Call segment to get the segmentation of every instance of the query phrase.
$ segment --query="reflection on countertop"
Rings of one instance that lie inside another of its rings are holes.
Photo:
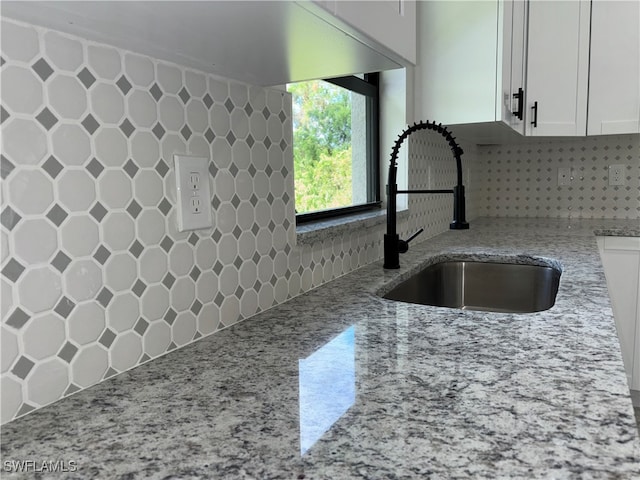
[[[640,445],[594,230],[637,231],[619,221],[524,219],[478,219],[465,231],[450,231],[416,245],[402,257],[400,270],[384,270],[380,260],[232,327],[3,426],[1,442],[3,460],[74,460],[79,470],[56,478],[303,478],[307,479],[396,478],[640,478]],[[564,267],[555,306],[547,311],[527,314],[488,313],[408,304],[381,299],[377,292],[414,272],[431,256],[531,255],[554,259]],[[313,427],[307,438],[307,418]]]

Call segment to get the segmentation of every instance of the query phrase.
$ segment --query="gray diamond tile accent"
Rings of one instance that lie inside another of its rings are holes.
[[[10,114],[6,111],[2,105],[0,105],[0,124],[5,122],[10,116]]]
[[[280,148],[283,152],[286,150],[287,146],[287,144],[284,139],[282,139],[279,144]]]
[[[58,252],[51,262],[52,266],[61,273],[63,273],[71,262],[71,258],[67,256],[64,252],[58,250]]]
[[[213,208],[217,210],[221,204],[221,202],[217,196],[218,195],[214,195],[213,199],[211,203],[213,207]]]
[[[223,264],[219,261],[216,261],[216,262],[213,267],[213,270],[216,275],[219,275],[223,269],[224,268]]]
[[[62,359],[69,363],[71,362],[75,355],[78,351],[78,347],[69,342],[67,342],[60,351],[57,356]]]
[[[213,242],[219,242],[222,236],[222,233],[216,228],[212,234],[211,238],[215,241]]]
[[[218,169],[213,162],[210,162],[209,165],[208,169],[211,176],[215,178],[216,175],[218,171]]]
[[[129,249],[129,252],[137,259],[143,251],[144,247],[138,240],[134,240],[132,244]]]
[[[192,133],[189,127],[185,124],[181,130],[180,131],[180,132],[185,140],[189,140],[190,136],[191,138]]]
[[[209,94],[210,93],[206,93],[203,98],[203,102],[207,108],[208,109],[210,109],[214,103],[213,100]]]
[[[103,379],[107,379],[114,376],[118,374],[118,373],[114,368],[110,367],[109,367],[103,378]]]
[[[121,123],[119,127],[122,132],[124,133],[127,138],[129,138],[135,130],[135,128],[131,122],[126,118],[125,119],[122,123]]]
[[[170,237],[166,236],[165,236],[161,242],[160,245],[163,250],[167,253],[169,253],[174,243],[172,239]]]
[[[18,223],[22,217],[8,205],[0,214],[0,222],[7,230],[11,231]]]
[[[116,335],[111,329],[107,328],[103,333],[98,341],[101,344],[107,348],[109,348],[115,339]]]
[[[214,300],[214,303],[219,307],[221,306],[225,298],[225,296],[220,292],[219,291]]]
[[[113,294],[107,287],[103,287],[103,288],[95,299],[105,308],[107,307],[114,295]]]
[[[166,163],[163,159],[160,159],[157,164],[156,163],[155,169],[159,175],[160,175],[163,179],[169,170],[169,168]]]
[[[196,334],[194,335],[193,340],[198,340],[196,339],[202,338],[202,333],[201,335],[199,331],[196,331]]]
[[[229,172],[235,177],[237,174],[239,170],[237,166],[235,164],[231,164],[229,168]]]
[[[234,195],[231,200],[231,204],[232,204],[234,208],[236,208],[240,205],[241,201],[239,197],[235,194]]]
[[[162,97],[163,93],[157,83],[154,83],[150,89],[149,91],[152,96],[156,102]]]
[[[72,383],[65,391],[63,395],[65,397],[70,395],[80,390],[80,387],[79,387]]]
[[[251,134],[249,134],[246,139],[246,142],[248,145],[250,149],[255,143],[255,141]]]
[[[123,167],[125,171],[129,176],[130,178],[134,178],[139,169],[137,165],[131,160],[133,159],[129,159]]]
[[[96,203],[91,209],[89,212],[92,217],[99,223],[100,223],[107,213],[107,209],[99,202],[96,202]]]
[[[235,107],[231,99],[229,98],[228,97],[224,104],[225,107],[229,113],[231,113]]]
[[[18,306],[11,314],[6,321],[6,324],[16,329],[20,329],[27,323],[30,318],[30,316],[21,309]]]
[[[269,149],[272,144],[272,143],[269,137],[267,135],[264,140],[263,142],[267,150]]]
[[[111,253],[104,245],[100,245],[97,249],[93,256],[93,257],[100,265],[104,265],[108,259],[110,257]]]
[[[39,60],[34,63],[31,67],[42,80],[45,81],[52,75],[54,71],[44,59],[40,58]]]
[[[169,213],[172,207],[171,203],[165,198],[163,198],[163,200],[159,203],[158,208],[165,216]]]
[[[100,174],[101,174],[105,167],[95,158],[91,158],[93,159],[87,164],[86,168],[91,174],[94,178],[98,178]]]
[[[81,82],[87,89],[91,87],[96,80],[95,76],[85,67],[77,74],[77,77]]]
[[[226,139],[230,145],[232,147],[236,140],[236,138],[232,131],[230,131],[225,138],[227,138]]]
[[[4,277],[15,283],[19,278],[25,269],[25,267],[17,261],[15,259],[11,258],[4,267],[1,272]]]
[[[244,110],[247,115],[247,116],[251,116],[251,115],[253,112],[254,111],[250,103],[247,103],[244,108]]]
[[[4,58],[0,56],[0,67],[4,65],[6,63]]]
[[[143,336],[149,326],[149,323],[142,317],[138,319],[138,320],[134,327],[134,331],[137,333],[141,336]]]
[[[90,114],[88,114],[82,121],[81,123],[88,133],[92,135],[98,128],[99,124],[94,117]]]
[[[290,198],[287,192],[285,192],[282,197],[282,200],[286,203],[288,203],[290,199]],[[283,173],[283,176],[285,176],[287,175]]]
[[[152,129],[152,131],[158,140],[163,139],[161,138],[165,135],[166,131],[159,122]]]
[[[234,293],[235,295],[239,300],[241,298],[244,292],[243,288],[240,286],[239,285]]]
[[[64,168],[62,164],[52,155],[42,164],[42,168],[50,175],[52,179],[55,179],[63,168]]]
[[[281,123],[284,123],[286,119],[287,118],[285,113],[283,112],[285,111],[280,111],[279,115],[278,113],[278,118],[280,119]]]
[[[58,121],[57,117],[46,107],[35,117],[38,121],[46,130],[50,130]]]
[[[0,155],[0,176],[4,181],[15,168],[15,165],[3,155]]]
[[[274,203],[273,202],[275,198],[271,192],[269,192],[266,198],[267,201],[270,205]]]
[[[140,213],[142,209],[142,207],[135,201],[137,200],[132,200],[130,204],[127,206],[126,210],[133,219],[136,219],[137,217]]]
[[[66,319],[73,310],[76,305],[73,301],[68,298],[63,296],[58,303],[54,309],[54,311],[62,317]]]
[[[252,257],[252,261],[257,265],[259,262],[261,257],[259,253],[256,251]],[[253,225],[257,226],[256,224]]]
[[[251,205],[254,207],[257,205],[258,201],[259,201],[257,196],[254,194],[252,194],[249,200]]]
[[[23,403],[16,415],[16,418],[25,415],[30,412],[34,410],[36,408],[26,403]]]
[[[177,316],[177,312],[171,308],[169,308],[163,317],[166,322],[170,325],[172,325],[175,320]]]
[[[210,144],[214,141],[215,137],[215,135],[211,128],[208,128],[204,134],[205,138],[208,142]]]
[[[233,263],[233,265],[239,270],[243,263],[243,261],[240,256],[237,256]]]
[[[257,280],[256,278],[255,284],[254,282],[253,288],[256,292],[260,292],[259,291],[262,285],[258,278]]]
[[[24,380],[32,369],[34,367],[35,363],[27,358],[23,356],[21,356],[13,367],[12,372],[19,378]]]
[[[184,104],[186,105],[186,104],[189,100],[191,97],[189,93],[185,87],[184,87],[179,91],[178,95]]]
[[[171,273],[167,273],[164,278],[163,277],[162,283],[166,288],[170,290],[175,282],[175,278]]]
[[[191,271],[189,275],[194,281],[197,281],[201,273],[201,270],[196,266],[194,266]]]
[[[275,249],[275,248],[272,247],[269,252],[269,257],[273,260],[275,259],[277,252]]]
[[[285,218],[283,222],[283,226],[287,231],[291,224],[291,222],[287,219]],[[288,243],[285,248],[289,246]]]
[[[198,315],[201,310],[203,306],[203,304],[199,301],[196,299],[192,305],[190,309],[193,314]]]
[[[131,84],[123,74],[117,81],[116,84],[123,94],[125,95],[131,90],[132,86]]]
[[[151,358],[151,357],[145,353],[141,358],[140,361],[140,363],[144,363],[152,359]]]
[[[68,214],[64,209],[57,204],[55,204],[49,211],[46,216],[53,224],[59,227],[63,222],[67,218]]]
[[[173,351],[173,350],[177,349],[177,345],[173,342],[172,341],[167,349],[167,352]]]
[[[192,234],[188,237],[188,241],[191,245],[196,246],[197,242],[198,244],[199,239],[198,235],[194,233],[190,233]]]
[[[141,297],[147,287],[145,283],[138,279],[132,288],[133,293],[137,295],[139,297]]]
[[[262,113],[265,119],[268,119],[270,115],[270,112],[266,106],[265,106],[262,111]]]
[[[233,235],[236,239],[238,239],[242,233],[242,229],[238,226],[236,225],[232,231]]]

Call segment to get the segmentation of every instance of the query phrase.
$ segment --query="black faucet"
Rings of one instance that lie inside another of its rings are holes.
[[[454,193],[454,207],[453,220],[450,225],[450,229],[468,229],[469,225],[465,218],[465,204],[464,187],[462,181],[462,167],[460,155],[464,154],[462,149],[455,141],[455,137],[441,124],[427,121],[416,123],[404,130],[399,136],[392,149],[388,175],[387,194],[387,232],[384,236],[384,261],[383,268],[388,269],[399,269],[399,254],[407,252],[409,242],[422,232],[422,228],[405,240],[401,240],[396,231],[396,195],[402,193],[411,194],[415,193],[428,194]],[[450,190],[398,190],[397,183],[397,159],[401,145],[408,136],[419,130],[433,130],[445,137],[452,151],[456,161],[457,175],[457,184]]]

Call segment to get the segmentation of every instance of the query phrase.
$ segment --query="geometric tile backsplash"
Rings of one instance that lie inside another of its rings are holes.
[[[0,59],[1,201],[0,208],[1,424],[208,335],[382,257],[383,224],[352,230],[310,243],[296,242],[290,95],[280,90],[251,86],[37,26],[3,18]],[[574,213],[584,205],[596,217],[619,215],[638,219],[638,137],[627,136],[499,147],[463,145],[468,221],[479,215],[564,216],[564,197],[555,190],[553,169],[567,160],[585,179],[566,202]],[[209,157],[213,228],[191,232],[177,232],[173,153]],[[409,140],[409,188],[450,188],[455,181],[455,167],[449,148],[438,135],[421,132]],[[415,243],[448,229],[452,214],[452,195],[411,195],[408,201],[410,214],[399,218],[398,231],[403,238],[422,226],[426,231]],[[614,191],[604,186],[602,169],[612,158],[627,165],[627,187]],[[538,191],[544,191],[547,205],[535,209]]]

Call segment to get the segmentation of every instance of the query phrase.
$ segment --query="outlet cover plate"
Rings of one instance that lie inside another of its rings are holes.
[[[621,164],[615,165],[609,165],[609,186],[620,186],[625,184],[625,177],[624,173],[625,169],[625,165]]]
[[[559,167],[558,170],[558,186],[566,186],[571,184],[572,179],[571,168],[569,167]]]
[[[178,231],[185,231],[212,228],[211,200],[211,191],[208,170],[209,159],[205,157],[199,157],[183,155],[174,155],[175,176],[176,180],[177,215]]]

